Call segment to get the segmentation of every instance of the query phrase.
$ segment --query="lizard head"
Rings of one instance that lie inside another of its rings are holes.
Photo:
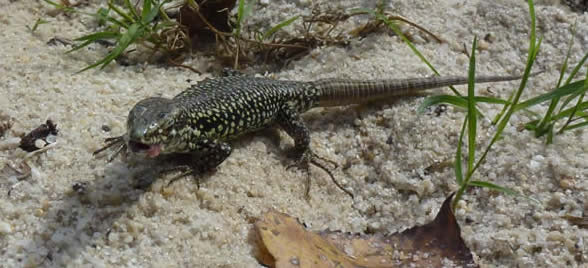
[[[132,151],[136,153],[145,153],[151,157],[155,157],[164,152],[172,150],[174,137],[176,133],[173,128],[177,116],[180,111],[171,99],[157,97],[153,97],[142,100],[135,105],[129,113],[127,120],[127,131],[126,140],[128,147]]]

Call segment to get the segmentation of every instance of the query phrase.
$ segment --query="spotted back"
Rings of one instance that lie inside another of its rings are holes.
[[[185,114],[178,124],[191,127],[187,131],[191,131],[193,136],[210,139],[228,140],[237,136],[263,127],[274,123],[279,113],[285,105],[304,106],[305,102],[302,98],[304,87],[309,85],[303,82],[274,80],[265,78],[259,78],[248,76],[230,76],[203,80],[175,97],[174,101],[185,109]]]

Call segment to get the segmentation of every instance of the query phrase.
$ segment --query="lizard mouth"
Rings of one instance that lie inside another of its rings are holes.
[[[146,153],[148,156],[153,158],[158,156],[162,151],[163,149],[163,145],[159,144],[147,144],[133,141],[129,141],[128,145],[132,152],[137,153]]]

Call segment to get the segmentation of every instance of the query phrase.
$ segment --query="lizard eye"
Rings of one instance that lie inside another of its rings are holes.
[[[162,112],[158,114],[158,118],[160,119],[164,119],[166,117],[166,113]]]

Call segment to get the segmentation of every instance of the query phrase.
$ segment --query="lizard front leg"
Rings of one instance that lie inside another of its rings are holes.
[[[183,177],[190,175],[197,175],[214,170],[219,165],[231,154],[232,150],[231,145],[223,141],[213,140],[202,140],[190,145],[193,149],[193,153],[180,153],[174,154],[171,159],[178,166],[167,171],[173,171],[188,168],[181,174],[171,179],[168,185]]]
[[[338,188],[339,188],[353,198],[353,194],[341,186],[335,179],[331,171],[318,161],[317,159],[325,160],[313,152],[310,147],[310,133],[308,129],[293,104],[286,104],[281,110],[278,116],[278,123],[285,131],[288,135],[294,139],[295,146],[294,147],[294,155],[296,159],[294,164],[289,166],[288,168],[295,166],[300,167],[307,172],[307,182],[305,194],[306,198],[309,198],[310,184],[310,180],[309,163],[314,165],[326,171]],[[332,162],[333,161],[326,160],[326,161]]]

